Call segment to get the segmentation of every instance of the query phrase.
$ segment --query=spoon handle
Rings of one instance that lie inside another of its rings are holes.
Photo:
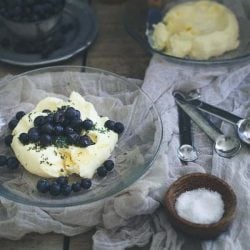
[[[188,102],[193,105],[199,109],[200,110],[214,116],[232,124],[237,124],[242,118],[235,115],[229,112],[222,109],[218,108],[214,106],[199,100],[192,100]]]
[[[180,146],[185,145],[183,144],[191,145],[192,147],[193,142],[192,144],[191,126],[191,124],[190,117],[178,106],[178,118],[179,130]]]
[[[199,126],[207,135],[211,139],[215,142],[217,138],[221,135],[222,135],[221,131],[217,128],[207,119],[192,105],[185,101],[182,96],[176,95],[175,94],[175,99],[178,106]]]

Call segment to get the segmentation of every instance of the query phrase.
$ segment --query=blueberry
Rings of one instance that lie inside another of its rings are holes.
[[[54,134],[57,135],[62,135],[64,132],[64,128],[60,125],[56,125],[54,128]]]
[[[81,185],[83,189],[89,189],[91,187],[92,183],[91,179],[85,178],[81,180]]]
[[[62,111],[59,111],[54,114],[53,119],[54,123],[59,124],[63,123],[65,119],[64,114]]]
[[[110,130],[114,130],[114,128],[115,122],[111,120],[107,120],[104,124],[104,128],[105,127]]]
[[[27,145],[29,142],[29,137],[27,133],[22,133],[19,135],[19,139],[20,141],[23,145]]]
[[[5,165],[7,161],[7,157],[3,155],[0,155],[0,166],[4,166]]]
[[[77,133],[74,133],[67,135],[67,140],[69,144],[75,144],[75,145],[78,143],[79,139],[79,135]]]
[[[47,123],[49,124],[45,124],[42,126],[40,132],[41,130],[41,133],[45,134],[52,135],[54,131],[54,128],[51,124]]]
[[[38,141],[40,136],[39,133],[38,129],[36,128],[30,128],[28,132],[29,140],[32,142],[36,142]]]
[[[46,123],[48,123],[52,124],[53,122],[53,114],[49,113],[51,114],[49,114],[45,117]]]
[[[124,125],[120,122],[116,122],[114,125],[114,130],[113,128],[114,132],[115,132],[119,134],[121,134],[124,130]]]
[[[16,113],[16,119],[19,121],[25,114],[25,112],[24,111],[20,111]]]
[[[66,118],[69,119],[74,119],[72,118],[76,117],[76,110],[72,107],[70,107],[66,109],[65,114]]]
[[[18,122],[18,120],[16,119],[12,119],[8,124],[9,129],[12,130],[17,126]]]
[[[44,147],[48,146],[52,144],[52,137],[50,135],[44,134],[40,136],[40,143],[42,147]]]
[[[103,164],[103,165],[107,171],[112,171],[112,170],[114,167],[114,162],[111,160],[106,160]]]
[[[74,130],[80,133],[80,132],[82,128],[82,120],[77,118],[72,120],[71,119],[70,125]]]
[[[61,176],[57,178],[56,181],[57,183],[61,185],[68,184],[68,178],[65,176]]]
[[[42,193],[47,193],[50,189],[50,184],[48,180],[46,179],[40,179],[37,183],[37,190]]]
[[[84,136],[79,136],[77,143],[78,146],[81,147],[89,147],[87,146],[93,145],[93,143],[90,138],[86,135],[82,135]]]
[[[97,172],[98,176],[103,177],[105,177],[106,176],[108,171],[106,169],[104,166],[100,166],[102,167],[97,168]]]
[[[64,128],[64,131],[65,135],[69,135],[73,133],[75,133],[74,129],[71,127],[68,126]]]
[[[75,117],[76,119],[80,119],[81,115],[80,111],[79,110],[75,110]]]
[[[53,182],[50,186],[49,191],[52,196],[58,196],[61,192],[61,185],[55,182]]]
[[[89,119],[85,119],[82,123],[83,128],[86,130],[91,130],[92,129],[94,125],[93,121]]]
[[[66,196],[70,195],[70,194],[72,190],[71,185],[65,184],[64,183],[61,187],[61,189],[62,195]]]
[[[9,146],[11,145],[13,138],[13,136],[11,135],[7,135],[4,139],[6,145]]]
[[[34,126],[36,127],[40,127],[46,123],[46,119],[45,116],[37,116],[34,120]]]
[[[9,169],[14,169],[18,168],[19,164],[19,162],[16,157],[9,157],[7,160],[6,164]]]
[[[81,183],[80,182],[76,182],[72,184],[72,190],[75,192],[79,192],[81,189]]]

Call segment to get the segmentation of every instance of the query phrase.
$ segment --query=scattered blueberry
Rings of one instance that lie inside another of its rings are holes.
[[[88,119],[84,120],[82,123],[83,129],[87,130],[91,130],[93,128],[94,124],[92,120]]]
[[[19,162],[16,157],[9,157],[7,160],[6,164],[9,169],[14,169],[18,168],[19,164]]]
[[[107,171],[112,171],[114,167],[114,162],[111,160],[106,160],[103,164],[103,165]]]
[[[85,178],[84,177],[81,181],[81,187],[84,189],[89,189],[91,187],[92,183],[91,179]]]
[[[29,137],[27,133],[22,133],[19,135],[19,139],[20,141],[23,145],[27,145],[29,142]]]
[[[50,186],[49,191],[52,196],[58,196],[61,192],[61,185],[55,182],[53,182]]]
[[[81,147],[87,147],[93,144],[93,143],[90,138],[86,135],[83,135],[78,137],[78,141],[77,144]]]
[[[7,135],[4,139],[6,145],[9,146],[11,145],[13,138],[13,136],[11,135]]]
[[[61,185],[68,184],[68,178],[65,176],[61,176],[57,178],[56,181],[57,183]]]
[[[103,177],[105,177],[106,176],[108,171],[106,169],[104,166],[100,166],[102,167],[97,168],[97,172],[98,176]]]
[[[61,187],[61,189],[62,195],[66,196],[70,195],[70,194],[72,190],[71,185],[65,184],[64,183]]]
[[[47,193],[50,189],[50,184],[48,180],[46,179],[40,179],[37,183],[37,190],[42,193]]]
[[[25,114],[25,112],[24,111],[20,111],[16,113],[16,119],[19,121]]]
[[[72,190],[75,192],[79,192],[81,189],[81,183],[80,182],[76,182],[72,184]]]
[[[7,162],[7,157],[3,155],[0,155],[0,166],[4,166]]]
[[[121,134],[124,130],[124,125],[120,122],[116,122],[114,125],[114,130],[113,128],[114,132],[115,132],[119,134]]]
[[[39,133],[38,129],[36,128],[30,128],[28,132],[29,140],[32,142],[36,142],[38,141],[40,136]]]
[[[8,124],[9,129],[12,130],[17,126],[18,122],[18,120],[16,119],[12,119]]]
[[[111,120],[107,120],[104,124],[104,128],[105,127],[110,130],[114,130],[114,128],[115,122]]]
[[[44,147],[48,146],[52,144],[52,137],[49,135],[44,134],[40,136],[40,143],[42,147]]]

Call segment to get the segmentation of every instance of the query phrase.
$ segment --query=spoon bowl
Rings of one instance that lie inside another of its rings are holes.
[[[240,142],[237,138],[223,135],[220,135],[216,140],[214,146],[215,150],[217,153],[219,155],[226,158],[230,158],[236,155],[237,154],[241,147],[241,143]]]
[[[238,121],[240,122],[237,123],[237,132],[240,139],[247,144],[250,144],[250,118],[246,119],[242,119]]]
[[[184,144],[180,146],[177,151],[177,155],[179,159],[185,162],[192,162],[196,160],[197,160],[198,156],[197,151],[192,145],[186,144]]]

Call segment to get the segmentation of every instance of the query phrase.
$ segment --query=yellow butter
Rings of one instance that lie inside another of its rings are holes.
[[[195,59],[205,60],[215,56],[221,55],[228,51],[235,49],[239,46],[239,24],[233,12],[223,5],[213,1],[203,0],[205,1],[196,1],[179,4],[168,11],[163,19],[163,21],[155,25],[152,36],[153,46],[155,49],[160,50],[167,54],[178,57],[187,57]]]
[[[71,174],[76,174],[86,178],[92,178],[97,168],[102,165],[105,160],[109,158],[118,140],[118,135],[114,132],[109,130],[105,130],[104,125],[105,121],[109,118],[99,116],[94,107],[90,102],[85,101],[81,95],[73,91],[69,98],[69,101],[64,101],[60,99],[51,97],[46,98],[37,104],[36,108],[24,116],[13,131],[13,140],[11,146],[16,156],[25,169],[31,173],[39,176],[48,178],[52,177],[67,176]],[[33,144],[23,145],[18,138],[21,133],[27,133],[30,128],[34,127],[33,122],[36,117],[42,115],[47,115],[41,111],[47,109],[54,111],[63,106],[67,106],[67,105],[71,106],[80,111],[82,120],[89,118],[94,122],[97,129],[91,131],[90,134],[91,139],[96,143],[85,148],[74,146],[70,146],[67,148],[59,148],[53,145],[43,148],[37,147]]]

